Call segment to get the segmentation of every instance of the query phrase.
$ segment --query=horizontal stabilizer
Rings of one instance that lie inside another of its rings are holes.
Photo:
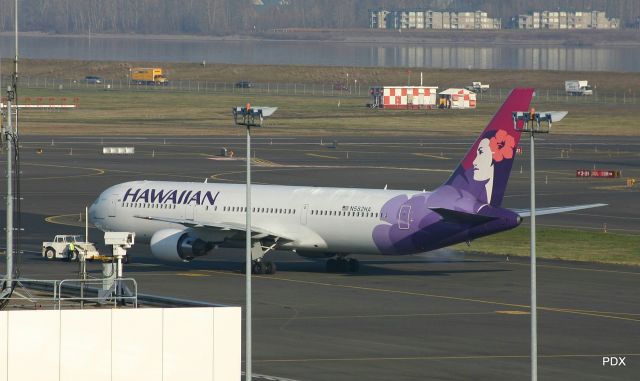
[[[443,217],[446,222],[462,223],[479,224],[485,223],[496,219],[495,217],[485,216],[466,212],[443,208],[429,208],[433,211],[439,214]]]
[[[536,208],[536,216],[553,214],[569,212],[573,211],[586,209],[600,207],[608,205],[606,204],[599,203],[597,204],[589,204],[570,206],[558,207]],[[514,212],[518,214],[522,217],[531,217],[531,209],[510,209]]]

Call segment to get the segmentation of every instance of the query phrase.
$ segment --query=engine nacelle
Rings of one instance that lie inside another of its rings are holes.
[[[192,260],[196,257],[204,255],[213,248],[213,244],[206,242],[201,239],[189,236],[188,232],[184,230],[174,229],[163,229],[153,234],[150,241],[150,249],[155,258],[165,261],[174,261],[188,262]]]

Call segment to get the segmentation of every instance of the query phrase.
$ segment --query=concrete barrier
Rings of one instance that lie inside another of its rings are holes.
[[[241,380],[241,309],[237,307],[204,307],[200,308],[149,308],[127,309],[61,310],[0,311],[0,381],[40,380],[44,381],[103,380],[143,380],[147,381],[190,380]]]

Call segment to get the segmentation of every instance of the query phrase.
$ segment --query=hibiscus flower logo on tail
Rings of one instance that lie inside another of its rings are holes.
[[[489,143],[493,156],[493,160],[496,162],[500,162],[504,159],[512,159],[515,145],[515,139],[504,130],[501,129],[497,131],[495,136],[491,138]]]

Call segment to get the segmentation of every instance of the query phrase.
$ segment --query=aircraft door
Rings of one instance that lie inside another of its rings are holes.
[[[308,204],[304,204],[302,209],[300,217],[300,221],[302,225],[306,225],[307,223],[307,217],[309,206]]]
[[[108,208],[108,217],[116,217],[116,213],[117,205],[120,201],[119,199],[119,195],[113,195]]]
[[[193,221],[195,217],[197,205],[193,204],[186,204],[185,207],[185,219]]]
[[[399,212],[398,223],[398,228],[402,230],[406,230],[409,229],[410,223],[410,218],[411,206],[409,205],[403,205],[400,210]]]

